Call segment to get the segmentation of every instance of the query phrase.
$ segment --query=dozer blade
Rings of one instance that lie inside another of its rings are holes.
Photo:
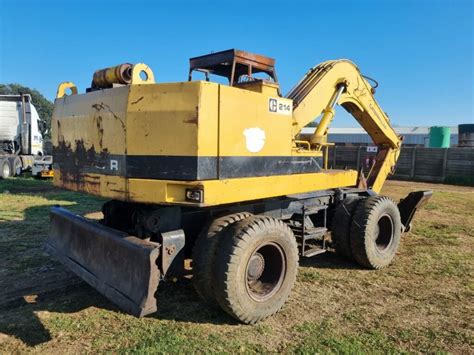
[[[51,212],[51,226],[50,235],[45,245],[47,251],[89,284],[125,311],[139,317],[152,313],[157,310],[155,294],[159,283],[160,273],[157,264],[157,259],[159,255],[159,244],[148,242],[83,218],[59,207],[52,207]]]
[[[428,202],[428,200],[432,197],[433,191],[429,190],[423,190],[419,191],[411,192],[404,198],[398,203],[398,208],[400,212],[401,220],[404,227],[404,232],[409,232],[411,228],[411,222],[415,214],[415,212]]]

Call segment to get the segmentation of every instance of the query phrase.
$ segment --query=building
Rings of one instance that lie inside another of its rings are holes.
[[[372,141],[370,137],[362,127],[350,128],[342,128],[330,127],[328,134],[328,142],[332,142],[338,145],[371,145]],[[395,131],[399,134],[403,136],[403,146],[428,146],[430,126],[416,126],[414,127],[394,127]],[[458,146],[458,126],[451,126],[451,146]],[[304,134],[310,134],[314,132],[314,128],[304,128],[302,132]]]

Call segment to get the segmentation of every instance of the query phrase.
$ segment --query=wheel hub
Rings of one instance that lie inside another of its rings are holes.
[[[246,279],[247,292],[252,299],[258,302],[264,302],[271,298],[280,288],[285,277],[286,271],[286,259],[282,249],[277,243],[269,242],[257,248],[248,260],[246,272]]]
[[[259,253],[255,253],[250,259],[248,268],[247,275],[249,281],[254,281],[258,279],[262,274],[265,267],[265,261],[263,256]]]
[[[379,252],[384,252],[388,249],[392,242],[394,234],[394,230],[392,218],[387,214],[383,214],[380,218],[376,226],[375,231],[375,241],[376,247]]]

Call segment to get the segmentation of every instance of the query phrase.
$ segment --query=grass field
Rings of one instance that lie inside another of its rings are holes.
[[[373,352],[436,352],[473,353],[474,285],[473,278],[474,188],[392,181],[386,184],[384,194],[398,199],[411,190],[432,189],[436,191],[430,202],[417,214],[413,230],[405,236],[393,265],[381,271],[364,270],[330,253],[302,260],[297,283],[288,303],[279,314],[254,326],[238,324],[220,310],[207,308],[197,297],[190,282],[186,280],[173,284],[161,284],[158,292],[159,310],[155,315],[140,319],[122,313],[110,302],[48,257],[42,250],[41,245],[48,232],[48,211],[50,206],[60,204],[78,213],[98,211],[103,201],[89,196],[54,189],[50,183],[25,178],[0,181],[0,352],[95,352],[99,351],[196,352],[317,352],[350,353],[366,351]]]

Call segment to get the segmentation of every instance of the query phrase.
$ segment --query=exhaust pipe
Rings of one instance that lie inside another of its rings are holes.
[[[92,83],[92,88],[94,89],[109,88],[113,86],[113,84],[118,84],[127,85],[131,83],[132,79],[132,73],[133,65],[129,63],[125,63],[112,67],[98,70],[94,73]]]

